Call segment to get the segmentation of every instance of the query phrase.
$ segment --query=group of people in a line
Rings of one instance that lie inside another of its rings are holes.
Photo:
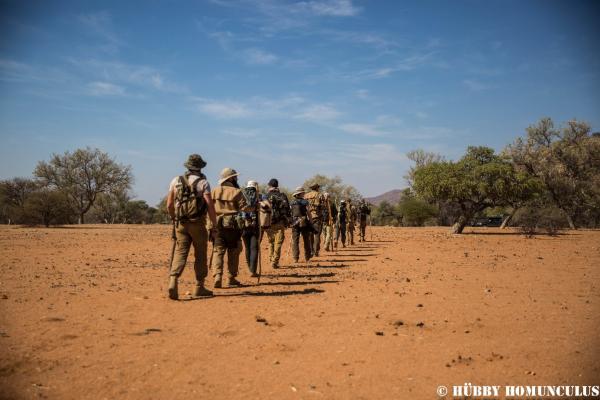
[[[199,154],[192,154],[184,164],[188,171],[171,181],[167,197],[167,210],[174,224],[175,247],[171,263],[168,296],[174,300],[178,300],[178,280],[184,269],[190,249],[194,248],[195,257],[194,268],[196,279],[194,297],[210,296],[214,293],[205,286],[209,263],[207,254],[208,240],[213,241],[213,249],[210,259],[214,288],[235,287],[242,285],[237,279],[240,253],[243,241],[246,261],[252,276],[258,276],[259,251],[262,238],[266,232],[269,243],[269,257],[271,268],[278,269],[286,228],[291,227],[291,247],[294,264],[300,261],[300,241],[302,237],[305,262],[319,256],[321,248],[321,237],[324,236],[324,251],[334,251],[340,242],[342,247],[354,244],[354,232],[357,224],[359,228],[359,240],[364,242],[370,207],[364,199],[355,204],[348,198],[335,202],[328,193],[321,193],[319,184],[312,184],[307,192],[302,186],[294,190],[291,201],[279,188],[279,181],[274,178],[269,181],[266,193],[260,194],[257,181],[248,181],[244,188],[240,188],[237,170],[225,167],[221,172],[217,187],[212,190],[202,170],[207,164]],[[224,272],[225,254],[227,257],[227,268]]]

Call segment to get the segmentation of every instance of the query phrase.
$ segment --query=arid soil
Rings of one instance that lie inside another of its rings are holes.
[[[600,384],[600,231],[571,231],[557,237],[539,236],[529,240],[515,231],[480,228],[461,235],[449,235],[446,228],[374,228],[369,241],[323,255],[308,265],[290,266],[289,235],[284,244],[283,268],[272,271],[263,255],[263,276],[260,282],[250,277],[244,260],[240,265],[242,288],[217,290],[215,298],[190,299],[194,275],[189,261],[180,286],[181,301],[167,300],[167,266],[171,244],[169,226],[96,226],[44,228],[1,227],[0,236],[0,398],[17,399],[437,399],[436,387],[467,383],[491,385],[575,385]]]

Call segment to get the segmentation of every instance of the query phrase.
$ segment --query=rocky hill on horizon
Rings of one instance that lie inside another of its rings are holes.
[[[389,203],[394,204],[400,201],[404,189],[394,189],[377,196],[365,198],[368,202],[376,206],[380,204],[381,202],[386,201]]]

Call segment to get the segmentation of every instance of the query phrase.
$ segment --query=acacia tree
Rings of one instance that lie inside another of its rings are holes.
[[[119,164],[105,152],[87,147],[83,149],[77,149],[72,153],[66,152],[62,155],[54,154],[49,162],[40,161],[34,172],[42,184],[48,187],[57,189],[66,194],[73,208],[77,211],[80,224],[84,223],[84,216],[94,204],[100,193],[112,193],[129,189],[133,180],[130,167]]]
[[[489,207],[503,206],[516,199],[530,196],[532,192],[523,188],[536,183],[525,173],[517,171],[509,160],[495,154],[493,149],[485,147],[468,147],[466,154],[457,162],[434,162],[416,169],[414,175],[414,186],[416,193],[428,201],[448,203],[456,207],[459,211],[455,218],[452,233],[461,233],[468,222],[478,213]]]
[[[432,152],[428,152],[422,149],[417,149],[409,152],[406,155],[409,160],[413,161],[415,165],[410,167],[408,172],[404,177],[410,187],[413,187],[414,178],[414,174],[416,169],[435,162],[440,162],[446,160],[443,156],[437,153]]]
[[[37,190],[38,186],[32,179],[20,178],[15,178],[8,180],[0,181],[0,212],[2,216],[9,224],[15,222],[19,223],[24,214],[25,204],[29,196]]]
[[[549,118],[544,118],[537,123],[527,128],[527,137],[516,139],[505,151],[519,168],[538,178],[542,182],[553,204],[564,212],[571,228],[575,230],[577,217],[587,211],[600,210],[600,136],[591,133],[591,129],[588,124],[574,120],[569,122],[561,129],[555,129],[553,121]]]
[[[304,181],[303,187],[308,190],[310,186],[316,183],[320,185],[321,191],[329,193],[331,198],[336,199],[336,201],[349,198],[353,201],[359,201],[362,197],[357,189],[350,185],[344,184],[342,178],[338,176],[331,178],[318,174]]]

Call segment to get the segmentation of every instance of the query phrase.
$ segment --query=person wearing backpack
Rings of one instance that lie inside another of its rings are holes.
[[[285,236],[285,229],[290,225],[291,213],[289,201],[286,195],[279,190],[279,184],[277,179],[273,178],[268,183],[266,198],[269,202],[271,206],[271,221],[270,226],[266,231],[269,243],[269,258],[272,268],[277,269],[279,266],[279,262],[281,255],[281,251]]]
[[[371,213],[371,209],[369,205],[365,199],[362,199],[358,209],[359,219],[359,242],[366,242],[366,236],[367,218]]]
[[[259,253],[259,237],[260,233],[259,222],[259,210],[260,202],[257,182],[252,180],[247,182],[246,188],[242,189],[242,193],[248,206],[253,210],[248,212],[243,212],[243,219],[242,238],[244,245],[246,261],[252,277],[257,277],[257,268]]]
[[[215,209],[217,217],[214,227],[216,231],[213,254],[213,265],[211,266],[214,280],[213,288],[222,288],[222,278],[223,274],[225,253],[227,253],[227,274],[229,287],[241,286],[241,284],[236,278],[238,273],[239,261],[239,255],[241,251],[241,240],[243,224],[243,219],[239,213],[253,211],[247,204],[238,184],[237,178],[239,174],[234,169],[228,168],[224,168],[220,174],[219,186],[212,191],[212,197],[215,203]]]
[[[206,163],[199,154],[192,154],[184,164],[187,169],[184,175],[175,177],[171,182],[167,196],[167,210],[175,226],[175,248],[170,269],[170,277],[168,291],[169,299],[178,300],[178,279],[181,275],[185,267],[190,248],[193,246],[195,255],[194,268],[196,279],[196,285],[193,296],[209,296],[214,293],[204,287],[204,281],[208,273],[207,258],[207,245],[209,234],[206,227],[206,216],[207,212],[212,225],[216,225],[216,216],[209,183],[201,172],[202,168],[206,167]]]
[[[333,218],[331,205],[329,193],[323,193],[323,197],[324,201],[322,218],[323,224],[323,228],[325,239],[325,250],[328,252],[333,250]]]
[[[314,229],[314,231],[310,237],[312,253],[312,257],[318,257],[320,249],[320,240],[323,223],[322,216],[324,203],[322,194],[319,191],[320,185],[316,183],[310,186],[311,191],[305,194],[304,197],[309,203],[309,212]]]
[[[304,247],[304,251],[305,261],[307,262],[311,259],[312,251],[310,240],[311,235],[314,233],[314,228],[312,225],[311,217],[308,209],[309,205],[309,202],[303,198],[305,193],[304,188],[298,187],[293,194],[294,198],[290,204],[292,217],[292,254],[294,263],[299,263],[299,246],[300,236],[302,236]]]
[[[349,197],[346,202],[347,210],[347,222],[346,235],[348,238],[348,245],[354,245],[354,234],[357,217],[356,207],[352,203],[352,201]]]
[[[335,246],[337,247],[337,244],[341,236],[342,247],[345,247],[346,239],[347,210],[346,201],[342,199],[339,206],[337,213],[337,217],[336,224],[337,225]]]

